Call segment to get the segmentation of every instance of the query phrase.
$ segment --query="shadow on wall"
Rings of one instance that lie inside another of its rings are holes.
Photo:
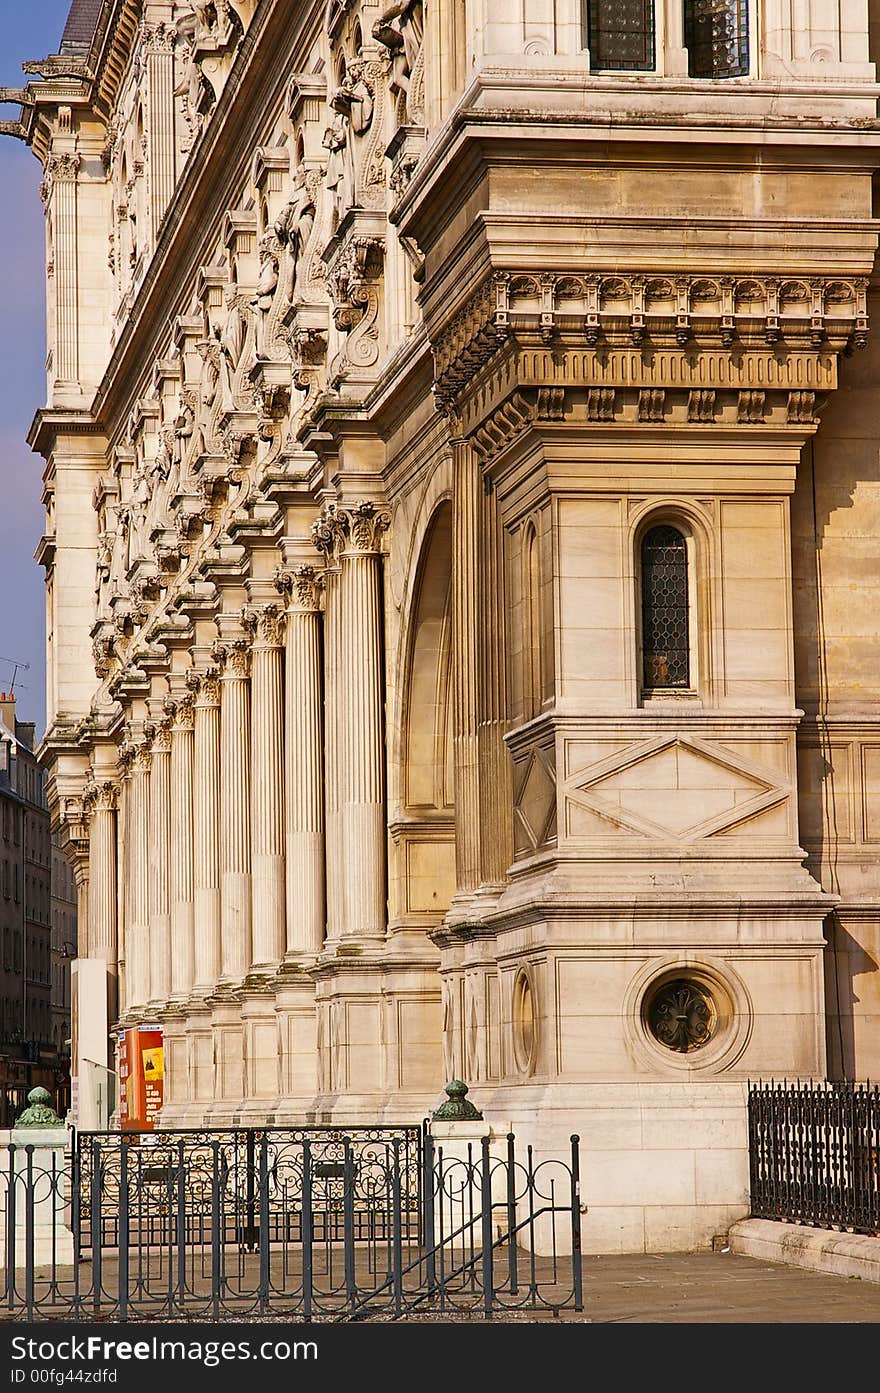
[[[825,980],[827,1035],[827,1074],[832,1079],[852,1080],[861,1078],[865,1071],[857,1067],[854,1019],[868,994],[861,984],[857,990],[856,979],[877,972],[880,964],[843,926],[836,911],[826,918],[824,926],[827,948],[825,956]],[[870,993],[876,996],[877,982],[871,984]]]

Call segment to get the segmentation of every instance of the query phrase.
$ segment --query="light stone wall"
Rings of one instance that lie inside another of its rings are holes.
[[[85,71],[30,85],[21,126],[42,163],[49,236],[49,397],[30,438],[46,459],[49,727],[44,744],[54,816],[77,874],[84,959],[108,962],[102,1008],[119,1028],[156,1016],[166,1032],[166,1125],[421,1120],[451,1077],[466,1079],[490,1126],[510,1125],[542,1155],[565,1155],[572,1130],[585,1145],[588,1252],[700,1247],[746,1211],[745,1080],[875,1071],[879,762],[873,758],[876,676],[873,352],[867,349],[876,98],[866,3],[751,6],[749,75],[724,81],[690,79],[679,4],[657,0],[655,72],[595,73],[576,2],[413,5],[392,20],[367,0],[318,12],[280,0],[232,0],[205,26],[178,0],[107,1],[107,32]],[[653,520],[673,522],[687,538],[691,685],[687,691],[641,689],[639,540]],[[702,1047],[679,1053],[658,1044],[647,1024],[651,991],[678,976],[699,984],[714,1000],[714,1033]]]

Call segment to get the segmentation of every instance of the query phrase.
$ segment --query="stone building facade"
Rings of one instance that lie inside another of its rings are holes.
[[[110,1028],[161,1022],[166,1056],[164,1123],[413,1120],[433,1106],[446,1079],[464,1077],[490,1125],[555,1154],[574,1130],[583,1137],[589,1249],[655,1249],[703,1243],[746,1210],[744,1095],[748,1077],[877,1076],[880,922],[880,606],[877,352],[867,332],[877,234],[871,195],[878,147],[875,19],[866,0],[711,0],[403,0],[212,0],[75,0],[60,54],[34,65],[12,133],[26,138],[45,168],[49,395],[30,436],[45,465],[49,728],[43,745],[54,817],[78,880],[80,939],[73,1014],[106,1041]]]

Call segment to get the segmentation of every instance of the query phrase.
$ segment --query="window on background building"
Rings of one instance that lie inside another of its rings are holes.
[[[693,77],[721,79],[749,74],[748,0],[684,0],[684,40],[689,56],[688,74]]]
[[[668,688],[688,688],[690,679],[688,577],[686,537],[676,527],[665,524],[650,528],[644,535],[641,546],[643,686],[647,689]]]
[[[590,63],[592,71],[617,71],[652,70],[655,66],[654,28],[654,0],[587,0],[585,40],[590,52]]]

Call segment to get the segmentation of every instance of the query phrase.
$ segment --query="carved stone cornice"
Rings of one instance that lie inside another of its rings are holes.
[[[553,352],[561,366],[558,380],[608,388],[637,387],[703,389],[709,384],[747,390],[757,383],[792,390],[833,388],[835,355],[865,346],[867,336],[866,279],[858,277],[769,276],[530,273],[495,272],[433,338],[436,398],[443,409],[451,409],[502,347],[549,351],[532,362],[533,380],[539,379]]]
[[[304,564],[289,569],[279,566],[274,573],[274,583],[279,592],[288,596],[288,606],[291,611],[308,612],[318,612],[321,607],[321,599],[325,584],[324,576],[311,565]]]

